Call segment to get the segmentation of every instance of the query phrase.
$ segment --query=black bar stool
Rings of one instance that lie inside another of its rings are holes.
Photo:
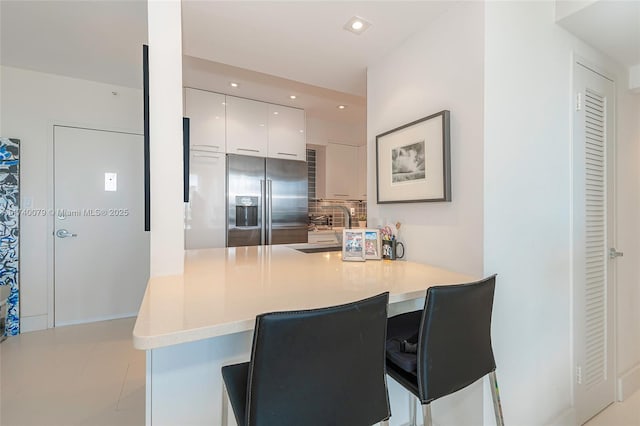
[[[495,371],[496,367],[491,342],[491,319],[496,275],[482,280],[474,283],[431,287],[427,291],[424,309],[395,316],[388,319],[387,338],[387,374],[417,397],[422,406],[425,426],[431,425],[431,402],[462,389],[489,373],[497,426],[504,426]],[[415,404],[411,403],[411,420],[415,426]]]
[[[259,315],[256,321],[250,362],[222,367],[222,376],[228,395],[223,397],[223,426],[228,424],[226,410],[228,397],[239,426],[367,426],[388,420],[390,412],[385,371],[385,348],[388,292],[367,299],[343,305],[313,310],[270,313]]]

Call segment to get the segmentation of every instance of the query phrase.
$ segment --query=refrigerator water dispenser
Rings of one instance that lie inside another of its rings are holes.
[[[246,196],[236,196],[236,227],[254,227],[258,226],[258,197]]]

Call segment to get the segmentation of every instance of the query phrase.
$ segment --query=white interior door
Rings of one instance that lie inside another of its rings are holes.
[[[149,275],[149,239],[144,230],[143,139],[141,135],[56,126],[54,130],[54,177],[55,181],[54,256],[55,326],[134,316],[139,308]]]
[[[574,352],[576,373],[575,388],[575,404],[579,423],[581,425],[615,400],[614,357],[615,353],[613,320],[614,316],[613,290],[615,275],[615,257],[610,258],[609,250],[615,246],[614,210],[615,206],[614,165],[614,122],[615,90],[613,82],[577,62],[574,69],[574,80],[576,103],[574,119],[573,162],[573,214],[574,334]]]

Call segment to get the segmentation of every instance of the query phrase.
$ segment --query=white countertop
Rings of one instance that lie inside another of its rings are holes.
[[[255,246],[222,249],[190,250],[185,253],[185,270],[183,275],[151,278],[149,281],[133,332],[134,345],[137,349],[146,350],[250,330],[254,327],[256,315],[266,312],[315,308],[346,303],[389,291],[391,303],[424,297],[426,289],[433,285],[452,284],[473,281],[473,277],[413,262],[384,260],[361,262],[342,262],[340,252],[304,254],[286,246]]]

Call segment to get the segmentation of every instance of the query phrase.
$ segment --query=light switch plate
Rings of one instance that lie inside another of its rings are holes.
[[[106,172],[105,175],[105,191],[117,191],[117,175],[116,173],[112,173]]]

